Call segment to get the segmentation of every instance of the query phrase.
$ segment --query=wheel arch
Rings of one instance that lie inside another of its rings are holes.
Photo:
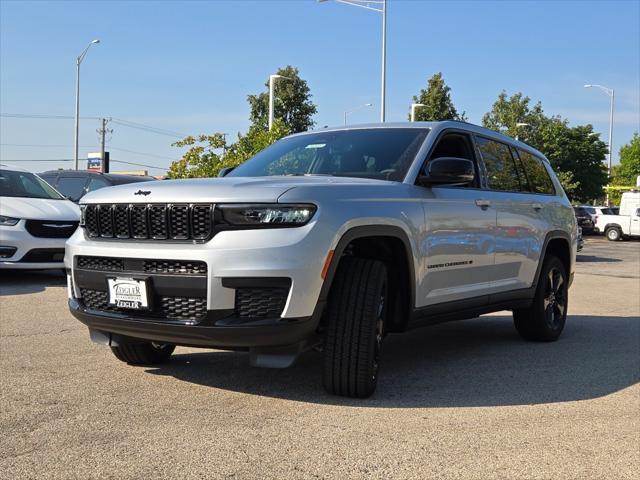
[[[568,276],[571,278],[572,259],[571,237],[567,232],[560,230],[549,232],[546,236],[543,245],[535,276],[534,288],[537,286],[542,268],[542,266],[547,256],[552,254],[558,257],[564,265]]]
[[[342,235],[335,248],[328,268],[320,294],[319,301],[324,304],[327,300],[341,259],[346,255],[351,255],[356,248],[356,256],[362,256],[384,260],[391,276],[397,276],[399,283],[397,290],[400,300],[397,307],[403,313],[398,316],[404,323],[398,322],[393,323],[393,330],[404,330],[412,309],[415,304],[416,281],[415,276],[415,265],[412,247],[408,235],[401,227],[392,225],[367,225],[352,227]],[[373,254],[371,249],[375,246],[380,248],[379,255]]]

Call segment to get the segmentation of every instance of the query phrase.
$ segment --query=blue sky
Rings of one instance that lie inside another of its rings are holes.
[[[317,126],[341,124],[343,111],[370,102],[375,105],[351,114],[351,123],[378,121],[380,73],[380,15],[333,2],[319,4],[315,0],[209,1],[102,1],[37,2],[1,0],[0,5],[0,109],[2,113],[74,115],[75,57],[93,37],[102,43],[92,48],[82,65],[81,116],[114,117],[184,134],[245,131],[248,125],[247,94],[260,92],[268,75],[286,64],[297,66],[310,87],[318,107]],[[458,110],[465,110],[470,121],[478,124],[503,88],[509,93],[520,91],[543,104],[546,113],[566,116],[572,124],[591,123],[606,142],[608,126],[608,97],[598,90],[582,88],[585,83],[599,83],[616,89],[616,119],[614,134],[614,164],[619,146],[640,129],[640,1],[451,1],[389,0],[388,37],[387,121],[405,120],[412,98],[434,72],[442,71]],[[0,158],[4,161],[73,158],[73,120],[67,119],[0,118]],[[178,138],[114,124],[108,146],[114,159],[165,167],[181,152],[169,145]],[[97,120],[81,121],[80,159],[98,148]],[[71,166],[71,162],[45,163],[28,162],[19,164],[36,171]],[[136,168],[114,163],[112,169]]]

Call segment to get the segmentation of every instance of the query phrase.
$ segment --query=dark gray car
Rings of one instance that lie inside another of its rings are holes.
[[[77,202],[86,194],[92,191],[111,186],[141,182],[151,181],[155,180],[153,177],[145,176],[118,174],[106,174],[97,172],[70,170],[55,170],[42,173],[38,175],[55,188],[66,197],[72,201]]]

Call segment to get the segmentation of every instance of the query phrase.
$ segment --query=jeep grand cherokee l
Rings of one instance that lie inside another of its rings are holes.
[[[550,341],[558,339],[565,323],[577,245],[577,226],[571,205],[545,157],[535,149],[495,132],[463,122],[448,122],[380,124],[308,132],[283,138],[221,178],[150,182],[143,185],[120,186],[93,192],[82,199],[82,227],[68,240],[65,260],[69,278],[69,304],[72,314],[88,326],[92,340],[110,346],[117,359],[132,364],[152,364],[167,360],[177,345],[249,351],[253,366],[287,367],[308,347],[323,349],[323,384],[330,393],[367,398],[376,387],[384,337],[389,333],[506,309],[512,310],[516,330],[527,340]]]

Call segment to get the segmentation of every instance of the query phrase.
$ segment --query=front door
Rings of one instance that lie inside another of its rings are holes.
[[[476,180],[474,184],[462,186],[450,186],[418,188],[424,200],[425,218],[425,231],[421,248],[423,262],[422,269],[422,281],[419,287],[417,297],[418,307],[439,303],[472,299],[475,306],[487,303],[492,283],[491,272],[494,266],[494,232],[496,225],[496,208],[487,200],[486,191],[480,188],[479,170],[476,163]],[[470,136],[466,133],[449,131],[442,134],[424,166],[432,159],[443,157],[453,157],[466,158],[476,162],[473,146]]]

